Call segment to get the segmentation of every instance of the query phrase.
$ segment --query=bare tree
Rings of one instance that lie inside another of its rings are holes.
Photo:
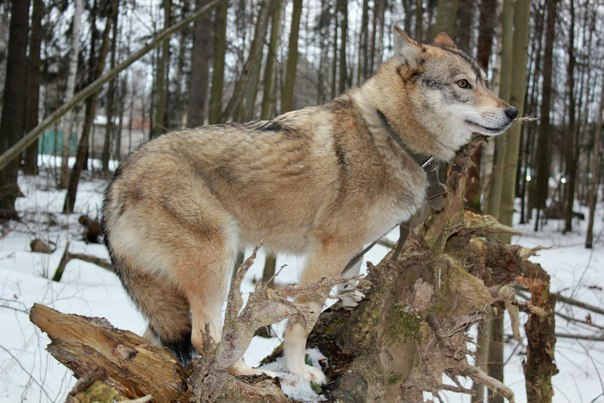
[[[74,0],[74,10],[71,35],[71,48],[68,65],[67,74],[67,81],[65,93],[65,98],[70,99],[74,96],[78,65],[78,58],[80,46],[80,33],[81,21],[83,10],[83,0]],[[62,145],[60,177],[59,182],[59,187],[63,188],[67,188],[69,175],[68,163],[70,152],[70,144],[72,136],[72,132],[75,126],[75,112],[69,112],[59,125],[59,132],[62,132]]]
[[[219,123],[222,111],[222,99],[223,93],[224,73],[226,46],[226,30],[227,24],[228,0],[223,0],[218,8],[216,14],[214,27],[215,35],[215,42],[213,58],[212,79],[212,85],[209,104],[209,114],[208,119],[210,124]]]
[[[203,125],[205,117],[206,100],[208,95],[209,64],[211,54],[212,20],[211,15],[207,14],[196,21],[194,28],[194,32],[191,69],[191,79],[189,89],[187,115],[187,127],[195,127]],[[198,9],[206,5],[210,0],[196,0],[196,5]]]
[[[552,95],[553,53],[555,35],[556,19],[556,12],[558,4],[558,0],[546,0],[546,8],[545,41],[543,59],[542,84],[542,96],[540,108],[540,121],[537,152],[537,166],[535,207],[537,211],[534,227],[535,231],[539,230],[542,216],[546,207],[546,202],[548,195],[549,178],[550,174],[551,148],[551,144],[550,137],[552,129],[550,115]]]
[[[27,78],[28,85],[26,98],[24,131],[28,131],[34,128],[38,123],[40,96],[41,72],[41,55],[42,33],[42,16],[44,12],[44,4],[42,0],[33,0],[31,32],[29,44],[29,48]],[[25,152],[23,170],[25,174],[34,175],[38,173],[38,143],[36,142],[29,147]]]
[[[591,167],[592,177],[589,190],[588,202],[589,214],[586,238],[585,244],[586,248],[593,248],[593,228],[595,219],[596,205],[598,197],[598,187],[601,176],[602,135],[602,131],[604,104],[604,75],[601,81],[600,99],[597,109],[597,114],[594,137],[593,154]]]
[[[26,79],[27,69],[27,59],[26,54],[29,29],[29,16],[30,0],[11,0],[11,18],[10,23],[6,73],[0,124],[0,153],[4,153],[21,138],[23,131],[23,125],[25,109],[25,92],[22,87]],[[17,176],[19,164],[19,160],[14,160],[0,170],[0,221],[19,218],[15,206],[15,201],[20,192],[17,182]]]
[[[96,105],[99,93],[95,93],[87,99],[86,104],[84,123],[81,136],[79,140],[75,164],[70,174],[63,209],[63,213],[72,213],[74,209],[80,177],[88,158],[89,140],[96,110]],[[91,20],[92,31],[89,64],[90,71],[89,82],[92,82],[101,77],[104,67],[106,57],[109,51],[110,42],[109,38],[112,24],[114,20],[115,13],[117,13],[118,0],[112,0],[106,4],[106,20],[105,27],[100,40],[100,47],[97,55],[95,49],[97,40],[98,32],[96,28],[96,14],[101,11],[95,7]]]
[[[170,48],[169,39],[165,39],[160,49],[160,56],[158,62],[157,73],[155,87],[155,102],[153,114],[152,126],[150,134],[151,138],[157,137],[166,131],[166,125],[165,121],[168,86],[168,77],[169,49]],[[164,29],[170,26],[172,0],[162,0],[164,20]]]
[[[298,55],[298,45],[299,29],[302,6],[302,0],[293,0],[293,11],[288,44],[288,52],[285,76],[282,90],[281,107],[281,112],[286,112],[292,110],[293,106],[293,97],[295,86]]]

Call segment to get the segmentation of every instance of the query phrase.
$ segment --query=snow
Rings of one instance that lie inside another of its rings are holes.
[[[105,317],[115,326],[141,334],[147,325],[129,300],[117,276],[94,265],[75,260],[69,263],[61,282],[50,281],[68,241],[69,250],[107,258],[107,252],[103,245],[84,244],[77,219],[81,213],[94,217],[100,214],[102,194],[107,181],[87,178],[81,182],[74,215],[60,214],[65,192],[55,188],[54,169],[45,168],[39,177],[19,177],[19,184],[26,197],[18,199],[17,207],[23,218],[21,223],[11,222],[3,228],[0,242],[0,402],[36,401],[43,402],[64,401],[75,380],[68,371],[44,350],[50,339],[29,322],[28,311],[33,303],[41,303],[67,313]],[[543,231],[535,233],[530,225],[516,225],[523,235],[513,238],[515,242],[527,247],[545,246],[533,260],[539,263],[552,275],[552,291],[604,308],[604,285],[601,280],[604,269],[604,209],[599,208],[596,221],[594,249],[584,249],[586,221],[575,222],[576,229],[573,233],[561,235],[562,223],[551,219]],[[556,360],[560,373],[553,378],[556,402],[604,402],[604,342],[558,338],[556,349]],[[526,401],[522,369],[525,347],[509,340],[506,347],[505,383],[515,391],[518,403]],[[284,324],[275,325],[279,337],[270,339],[255,337],[245,357],[247,364],[255,366],[279,344]],[[286,373],[281,382],[286,393],[301,401],[317,401],[321,398],[305,383]],[[286,265],[277,278],[278,283],[294,283],[304,259],[291,256],[279,256],[278,267]],[[557,333],[603,336],[602,331],[584,324],[571,323],[557,316]],[[243,284],[243,292],[247,295],[254,287],[254,279],[261,277],[264,256],[261,252]],[[30,253],[29,242],[38,237],[57,249],[50,255]],[[580,308],[558,304],[559,313],[586,321],[588,312]],[[376,264],[386,252],[385,248],[377,246],[368,253],[366,260]],[[443,400],[453,402],[469,402],[469,397],[444,392]],[[317,365],[322,356],[315,350],[308,350],[312,364]],[[284,371],[283,362],[276,361],[265,368],[280,372]],[[591,313],[591,321],[598,326],[604,326],[603,316]],[[508,324],[505,334],[512,334]]]

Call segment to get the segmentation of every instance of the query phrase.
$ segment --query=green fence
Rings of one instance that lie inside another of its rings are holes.
[[[62,153],[63,135],[63,131],[57,131],[50,129],[45,131],[39,140],[38,145],[38,150],[39,154],[53,155],[60,156]],[[71,137],[69,146],[71,155],[74,155],[77,149],[77,136],[75,133]]]

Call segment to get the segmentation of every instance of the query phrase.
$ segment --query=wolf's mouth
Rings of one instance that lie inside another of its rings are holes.
[[[500,127],[492,127],[484,126],[472,121],[466,119],[465,122],[480,129],[481,129],[482,132],[486,132],[494,134],[496,134],[500,133],[506,129],[509,125],[504,125]]]

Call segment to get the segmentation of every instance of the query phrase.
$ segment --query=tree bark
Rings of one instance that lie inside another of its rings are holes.
[[[215,44],[213,56],[212,83],[209,105],[208,120],[210,124],[220,123],[220,119],[222,111],[222,99],[223,93],[224,73],[226,46],[226,35],[227,17],[229,4],[228,0],[222,0],[216,13],[214,31],[215,29]]]
[[[184,370],[167,350],[153,345],[146,340],[130,332],[116,329],[101,317],[91,320],[75,315],[66,315],[42,305],[34,304],[30,312],[30,320],[46,332],[52,341],[47,350],[59,361],[70,368],[78,379],[88,376],[98,368],[104,369],[96,380],[104,382],[115,390],[120,398],[134,399],[152,394],[155,401],[175,401],[183,396],[187,389]]]
[[[446,32],[451,37],[455,37],[455,30],[457,11],[458,13],[459,0],[439,0],[437,10],[436,21],[431,30],[431,40],[440,32]]]
[[[362,11],[360,31],[359,38],[359,51],[357,63],[357,84],[364,82],[368,77],[368,71],[367,67],[368,61],[368,24],[369,4],[368,0],[362,0]],[[409,29],[406,26],[405,29]]]
[[[524,107],[526,96],[526,69],[528,50],[530,6],[530,0],[516,0],[514,15],[514,30],[511,78],[510,103],[518,109],[520,117],[524,115]],[[505,135],[506,139],[504,166],[503,170],[501,199],[498,220],[505,225],[512,226],[512,222],[517,185],[517,174],[520,151],[520,143],[522,126],[516,122]]]
[[[247,121],[251,119],[254,113],[255,98],[259,77],[260,69],[262,62],[262,52],[268,26],[270,6],[272,0],[262,0],[257,23],[254,32],[254,38],[251,45],[249,54],[244,65],[240,76],[235,85],[232,96],[222,114],[220,120],[225,121],[231,119]]]
[[[261,119],[268,119],[273,115],[277,108],[274,92],[276,75],[277,53],[280,40],[279,36],[281,32],[281,21],[283,9],[283,3],[277,0],[272,6],[271,17],[271,33],[264,74],[264,83],[261,112]]]
[[[117,76],[116,79],[110,81],[107,92],[106,99],[106,110],[107,120],[105,130],[105,137],[101,157],[102,171],[105,176],[109,178],[109,165],[111,146],[116,130],[115,124],[117,96],[116,96],[118,81],[117,83]],[[116,12],[112,24],[112,36],[110,52],[110,68],[114,68],[116,64],[118,33],[118,23],[119,13]]]
[[[348,19],[348,8],[347,1],[343,0],[337,0],[336,7],[341,22],[340,25],[340,40],[339,47],[340,45],[339,64],[339,70],[338,91],[340,94],[344,92],[348,85],[348,76],[346,56],[347,54]]]
[[[514,0],[503,0],[502,19],[503,23],[502,36],[502,54],[499,93],[499,98],[509,102],[511,90],[511,71],[513,63],[513,38],[514,26],[513,24]],[[488,192],[486,196],[485,211],[494,217],[499,218],[502,193],[502,184],[504,175],[505,167],[506,144],[507,140],[507,136],[498,136],[495,140],[495,161],[490,179],[489,180]]]
[[[497,0],[484,0],[480,2],[479,32],[477,48],[477,61],[484,71],[488,71],[489,63],[495,30],[497,11]],[[481,204],[482,195],[481,188],[480,168],[482,159],[482,149],[478,148],[473,158],[474,163],[469,172],[470,179],[468,182],[466,193],[467,207],[478,212],[482,211]]]
[[[534,228],[537,232],[539,229],[546,205],[546,201],[548,196],[551,153],[551,143],[550,139],[551,127],[550,115],[552,92],[553,56],[553,48],[555,36],[556,14],[558,0],[546,0],[546,25],[542,80],[542,96],[540,108],[540,123],[538,136],[537,157],[536,194],[535,207],[537,211]]]
[[[33,0],[32,15],[31,21],[32,21],[29,49],[28,77],[27,82],[28,84],[25,117],[25,125],[24,130],[28,131],[34,128],[38,123],[40,96],[41,70],[41,54],[42,32],[42,16],[44,12],[44,5],[42,0]],[[38,143],[36,142],[25,150],[23,170],[25,174],[33,175],[37,175],[38,171]]]
[[[568,52],[567,77],[568,121],[567,132],[565,136],[565,150],[564,154],[566,167],[565,180],[564,226],[563,233],[571,232],[572,230],[574,201],[575,197],[576,179],[579,149],[578,144],[578,137],[576,109],[577,105],[576,97],[575,70],[576,61],[575,52],[575,9],[574,0],[570,0],[569,7],[570,20],[567,51]]]
[[[296,75],[298,55],[298,45],[299,29],[302,6],[302,0],[294,0],[292,18],[288,43],[288,52],[285,76],[282,90],[281,105],[281,112],[284,113],[293,109],[294,105],[294,94],[296,79]]]
[[[457,13],[455,33],[455,45],[469,55],[472,51],[471,46],[472,29],[467,29],[473,26],[473,23],[476,12],[475,11],[477,0],[459,0]]]
[[[600,96],[598,107],[594,137],[592,164],[591,173],[592,173],[592,177],[589,188],[588,201],[589,214],[588,221],[585,245],[586,248],[593,248],[593,230],[596,212],[596,207],[598,196],[598,188],[600,180],[600,170],[602,150],[602,132],[604,105],[604,78],[601,83]]]
[[[188,98],[187,117],[187,126],[192,128],[204,125],[206,101],[208,93],[209,63],[211,55],[211,45],[212,34],[211,15],[207,14],[198,19],[194,26],[194,32],[191,68],[191,80]],[[208,0],[196,0],[196,4],[197,10],[208,4]]]
[[[23,84],[26,80],[27,66],[27,58],[26,54],[29,26],[29,16],[30,0],[11,0],[11,15],[7,56],[5,83],[2,106],[2,113],[0,123],[0,153],[4,153],[17,143],[22,136],[25,107],[25,91],[23,91]],[[10,164],[0,167],[0,222],[11,219],[18,219],[18,214],[15,208],[15,202],[20,192],[17,182],[17,175],[20,161],[14,160]]]
[[[158,63],[154,98],[156,102],[154,108],[152,126],[150,135],[153,139],[166,132],[166,124],[165,120],[166,112],[166,105],[168,93],[168,68],[170,48],[169,39],[165,39],[162,44],[160,50],[160,55]],[[164,20],[164,29],[170,26],[171,14],[172,0],[163,0]]]
[[[556,296],[549,293],[549,276],[545,274],[535,278],[526,277],[520,282],[531,291],[530,305],[537,308],[539,313],[532,313],[524,326],[527,339],[527,355],[523,365],[527,397],[527,402],[544,403],[551,403],[554,393],[551,378],[559,372],[556,366],[554,354],[556,341],[555,328],[555,314]]]
[[[79,41],[82,15],[83,11],[83,0],[74,0],[74,12],[72,25],[71,48],[67,73],[67,81],[65,93],[65,98],[69,100],[73,98],[75,91],[75,82],[77,75],[79,49],[80,45]],[[72,136],[72,132],[75,126],[75,113],[70,111],[58,126],[60,134],[62,132],[62,139],[61,166],[59,180],[59,187],[64,189],[67,188],[69,176],[68,162],[70,154],[70,144]]]

